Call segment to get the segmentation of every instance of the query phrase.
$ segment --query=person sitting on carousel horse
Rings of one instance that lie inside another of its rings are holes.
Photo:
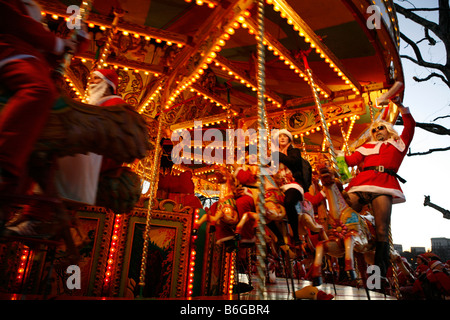
[[[58,168],[55,177],[56,188],[59,196],[64,199],[90,205],[95,205],[98,184],[100,172],[119,167],[123,165],[113,160],[94,153],[78,154],[57,159]],[[118,75],[114,70],[106,69],[101,69],[93,72],[88,86],[89,98],[89,103],[102,107],[106,107],[126,103],[120,96],[116,95],[119,82]],[[26,210],[20,216],[6,224],[6,231],[13,235],[38,237],[40,234],[45,235],[40,229],[46,229],[44,222],[51,220],[51,211],[31,207]]]
[[[292,229],[294,245],[299,246],[301,245],[301,241],[299,237],[298,226],[298,217],[297,206],[299,202],[303,201],[304,197],[304,192],[302,185],[302,159],[300,149],[294,147],[292,134],[287,129],[281,129],[274,135],[273,140],[274,156],[276,152],[280,163],[287,167],[290,170],[286,170],[287,174],[279,176],[283,178],[278,183],[285,196],[284,201],[284,205],[289,223]]]
[[[52,71],[66,52],[74,52],[87,42],[88,35],[82,28],[78,34],[77,40],[59,38],[42,24],[41,7],[34,0],[0,0],[0,85],[10,97],[0,113],[0,193],[3,199],[10,199],[15,196],[26,194],[31,185],[26,179],[27,165],[34,146],[47,121],[52,107],[57,97],[57,91],[52,78]],[[3,228],[6,218],[2,208],[0,215],[0,232]],[[1,201],[2,207],[8,201]]]
[[[77,42],[73,40],[60,38],[45,28],[41,21],[41,9],[33,0],[0,0],[0,83],[12,95],[1,112],[0,119],[0,172],[1,176],[0,193],[19,194],[19,177],[25,172],[26,165],[34,145],[48,118],[52,107],[57,97],[57,91],[51,76],[51,64],[57,61],[54,57],[60,57],[67,51],[76,49]]]
[[[365,204],[371,204],[373,213],[375,218],[376,236],[375,265],[380,267],[381,275],[385,277],[389,264],[390,255],[388,238],[391,213],[393,204],[405,202],[405,197],[397,179],[404,180],[396,174],[406,154],[413,137],[415,129],[415,122],[408,108],[404,107],[396,97],[395,102],[398,106],[404,123],[403,133],[399,136],[391,123],[382,120],[376,121],[371,125],[370,131],[372,139],[355,150],[353,154],[344,157],[346,162],[349,166],[363,165],[358,175],[352,179],[346,189],[351,206],[359,212]]]

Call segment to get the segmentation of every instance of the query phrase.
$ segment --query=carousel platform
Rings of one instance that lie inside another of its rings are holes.
[[[170,300],[187,300],[191,301],[212,300],[223,301],[227,300],[240,301],[264,300],[275,301],[304,300],[339,300],[343,301],[362,300],[397,300],[395,297],[371,290],[367,291],[363,288],[339,284],[325,283],[316,288],[321,292],[317,297],[311,298],[295,299],[294,296],[296,291],[303,289],[307,287],[311,288],[311,282],[306,280],[294,280],[278,277],[275,283],[267,284],[263,292],[262,300],[259,292],[256,288],[257,281],[256,277],[252,277],[253,290],[248,292],[217,296],[200,296],[187,298],[165,299],[160,299],[165,301]],[[101,300],[114,300],[118,301],[137,300],[159,300],[154,298],[143,298],[131,299],[116,297],[101,297],[77,296],[59,295],[61,296],[50,295],[46,296],[40,295],[14,294],[0,293],[0,300]],[[247,284],[248,282],[243,274],[239,280]]]
[[[367,293],[364,288],[360,288],[352,286],[328,283],[324,283],[316,288],[321,292],[317,300],[396,300],[396,298],[385,294],[370,290]],[[272,300],[294,300],[294,292],[307,287],[311,287],[312,283],[306,280],[294,280],[292,285],[291,279],[286,280],[285,278],[276,278],[276,283],[266,285],[265,299]],[[245,300],[250,300],[259,299],[255,289],[249,292],[240,294],[240,299]],[[256,283],[256,279],[254,279],[252,283]],[[293,292],[292,286],[295,288]]]

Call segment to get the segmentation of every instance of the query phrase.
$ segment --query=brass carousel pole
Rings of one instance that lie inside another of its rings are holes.
[[[328,128],[325,118],[319,95],[314,81],[312,71],[309,66],[305,55],[303,55],[304,64],[305,66],[306,72],[308,76],[318,113],[319,113],[321,124],[324,134],[324,136],[329,146],[329,151],[333,168],[334,168],[339,179],[340,178],[339,169],[337,164],[335,148],[334,148]]]
[[[157,185],[157,177],[159,170],[162,151],[160,142],[162,134],[163,119],[166,115],[162,112],[158,119],[158,126],[156,142],[153,165],[152,164],[150,175],[150,184],[148,193],[149,197],[146,220],[146,225],[144,233],[144,240],[142,256],[141,263],[140,275],[139,280],[140,292],[139,296],[143,298],[143,289],[145,285],[145,280],[147,264],[148,246],[150,235],[150,225],[152,216],[153,204],[156,197]]]
[[[257,0],[258,19],[257,46],[257,60],[258,64],[257,77],[258,116],[258,142],[259,146],[258,151],[258,177],[259,199],[258,204],[259,208],[258,213],[259,218],[256,235],[257,282],[256,290],[258,299],[261,300],[266,297],[265,282],[265,269],[266,251],[265,232],[264,228],[265,224],[265,201],[264,197],[265,193],[264,186],[264,177],[262,173],[263,168],[261,164],[261,148],[264,144],[263,141],[264,137],[261,134],[263,129],[266,129],[264,96],[265,88],[265,56],[263,40],[264,36],[264,0]]]
[[[399,284],[398,275],[398,271],[395,266],[394,263],[393,259],[391,259],[391,265],[393,273],[394,283],[394,289],[395,295],[398,300],[400,300],[401,296],[400,288]],[[390,246],[389,253],[394,247],[393,248],[394,245],[391,230],[391,226],[389,224],[389,248]]]
[[[103,46],[95,60],[92,66],[91,71],[92,72],[106,63],[108,57],[110,53],[110,49],[112,41],[114,36],[117,32],[117,26],[119,22],[120,18],[124,16],[124,12],[120,10],[115,9],[113,13],[115,17],[107,34],[106,40]],[[85,92],[83,99],[83,102],[88,100],[88,91],[86,87]],[[90,74],[87,80],[88,84],[91,78]]]

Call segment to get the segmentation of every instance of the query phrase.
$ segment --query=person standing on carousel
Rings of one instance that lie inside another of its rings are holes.
[[[285,194],[284,205],[289,223],[292,229],[294,245],[299,246],[301,245],[301,241],[299,237],[298,226],[298,217],[297,206],[304,198],[304,192],[302,185],[302,159],[300,149],[294,147],[292,134],[287,129],[281,129],[274,135],[273,139],[274,157],[278,156],[279,163],[284,165],[288,170],[280,169],[277,175],[278,177],[277,182],[280,188]],[[280,170],[285,172],[280,175]]]
[[[349,166],[361,165],[362,169],[350,182],[346,189],[352,208],[359,212],[365,204],[371,204],[375,222],[376,234],[375,265],[379,266],[381,274],[385,278],[390,261],[389,230],[391,214],[393,204],[405,202],[406,200],[398,181],[406,182],[396,174],[406,154],[413,137],[415,129],[415,121],[408,108],[404,107],[396,97],[393,100],[399,108],[404,124],[404,128],[400,137],[391,123],[382,120],[376,121],[370,127],[371,141],[364,144],[355,150],[353,154],[344,157],[346,162]]]
[[[6,196],[11,195],[24,194],[26,187],[21,178],[26,170],[27,161],[38,138],[49,116],[51,108],[57,96],[57,91],[51,76],[52,64],[66,52],[76,50],[77,41],[70,39],[63,39],[58,37],[43,25],[40,6],[31,0],[0,0],[0,83],[11,95],[0,114],[0,193]],[[0,216],[0,230],[3,226],[5,217]]]
[[[57,159],[58,169],[55,176],[55,184],[60,197],[66,199],[90,205],[95,205],[98,184],[100,172],[119,167],[123,165],[113,160],[94,153],[78,154]],[[107,69],[100,69],[93,72],[90,80],[88,84],[89,103],[101,107],[107,107],[122,104],[126,103],[120,96],[116,95],[119,82],[118,74],[113,70]],[[6,231],[11,235],[39,237],[40,235],[48,237],[48,228],[46,224],[51,218],[51,212],[30,207],[29,210],[24,211],[22,215],[11,221],[6,224]]]

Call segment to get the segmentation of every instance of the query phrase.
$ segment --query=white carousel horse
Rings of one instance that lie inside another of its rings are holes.
[[[348,205],[338,187],[332,171],[328,167],[324,166],[319,171],[329,205],[329,217],[322,219],[327,223],[326,232],[328,239],[320,241],[316,247],[316,254],[312,268],[311,276],[313,280],[313,285],[317,286],[322,283],[321,272],[321,267],[324,255],[325,254],[335,258],[345,257],[345,270],[349,275],[352,280],[356,278],[356,274],[354,268],[354,252],[361,254],[365,258],[359,261],[359,268],[362,275],[366,276],[366,272],[362,264],[374,264],[374,254],[376,239],[374,220],[373,215],[367,211],[363,214],[359,214]],[[396,250],[390,248],[390,258],[397,272],[401,271],[411,279],[415,279]]]
[[[375,246],[375,236],[373,224],[373,216],[369,215],[361,215],[349,206],[342,195],[335,181],[334,174],[330,168],[326,166],[319,168],[320,178],[321,178],[329,205],[329,227],[326,231],[328,239],[320,241],[316,246],[316,252],[311,274],[314,286],[322,284],[321,269],[324,253],[336,258],[345,257],[345,270],[353,280],[357,277],[354,269],[354,251],[361,253],[367,253],[374,250]]]

